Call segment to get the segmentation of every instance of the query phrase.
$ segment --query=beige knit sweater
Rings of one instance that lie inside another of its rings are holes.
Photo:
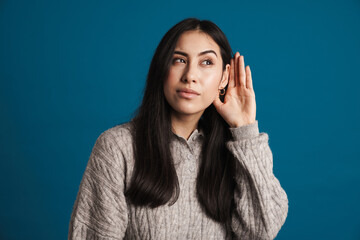
[[[68,239],[121,239],[142,240],[151,239],[162,240],[185,239],[225,239],[225,230],[223,226],[205,215],[196,197],[196,178],[202,143],[204,137],[201,131],[195,130],[187,140],[174,134],[170,145],[180,184],[180,194],[176,203],[170,206],[166,204],[155,209],[134,206],[125,199],[124,193],[130,183],[134,163],[132,145],[131,126],[128,122],[111,128],[103,132],[97,139],[93,148],[81,182],[71,217]],[[237,128],[230,128],[234,141],[227,142],[227,146],[238,161],[236,168],[236,179],[237,185],[234,196],[236,206],[233,210],[232,229],[238,239],[246,240],[267,239],[274,239],[285,221],[288,211],[288,200],[287,195],[273,173],[273,157],[268,142],[269,138],[267,133],[259,133],[258,122]]]

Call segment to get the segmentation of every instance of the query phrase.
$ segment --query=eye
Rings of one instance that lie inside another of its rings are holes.
[[[173,63],[178,62],[186,63],[185,62],[185,60],[181,58],[174,58],[173,61]]]
[[[205,65],[211,65],[214,63],[209,59],[202,61],[206,63]]]

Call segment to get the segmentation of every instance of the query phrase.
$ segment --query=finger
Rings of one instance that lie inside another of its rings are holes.
[[[246,68],[246,87],[250,89],[253,89],[252,77],[251,72],[249,64]]]
[[[234,72],[234,59],[232,58],[230,62],[230,73],[229,82],[229,86],[230,88],[235,87]]]
[[[239,63],[239,76],[240,86],[242,87],[246,87],[245,83],[246,84],[245,80],[246,82],[246,77],[244,63],[244,56],[242,56],[244,55],[240,56]]]
[[[239,52],[236,52],[234,58],[234,64],[235,62],[234,69],[234,76],[235,74],[234,79],[235,87],[238,86],[239,86],[238,79],[238,74],[239,76],[238,69],[238,61],[239,63],[238,59],[239,60],[238,56],[240,56]]]
[[[214,99],[213,104],[217,110],[218,109],[223,105],[223,102],[221,102],[220,97],[218,94],[217,97]]]

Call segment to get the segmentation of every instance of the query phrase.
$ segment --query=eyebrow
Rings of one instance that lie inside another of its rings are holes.
[[[217,56],[217,55],[215,51],[211,50],[207,50],[202,52],[201,52],[197,55],[199,56],[204,55],[208,53],[212,53],[215,54],[216,58]],[[188,54],[184,52],[180,51],[174,51],[174,54],[177,54],[182,55],[186,57],[188,57]]]

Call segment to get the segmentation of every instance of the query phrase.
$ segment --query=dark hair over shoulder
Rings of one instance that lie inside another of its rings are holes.
[[[210,21],[193,18],[188,18],[176,24],[164,35],[155,52],[150,65],[143,99],[136,116],[133,120],[134,126],[134,153],[135,161],[131,184],[126,194],[133,205],[155,207],[168,203],[172,204],[177,200],[179,193],[179,183],[169,147],[171,133],[170,106],[165,99],[163,86],[168,74],[174,49],[181,34],[190,30],[199,30],[209,35],[219,45],[223,62],[223,70],[230,61],[233,54],[227,38],[217,25]],[[198,198],[205,211],[210,217],[219,222],[228,224],[231,219],[231,210],[233,206],[234,182],[234,172],[235,163],[231,154],[227,149],[224,143],[231,138],[228,125],[217,112],[212,103],[205,111],[202,117],[203,127],[205,138],[202,153],[202,158],[197,179],[197,188]]]

